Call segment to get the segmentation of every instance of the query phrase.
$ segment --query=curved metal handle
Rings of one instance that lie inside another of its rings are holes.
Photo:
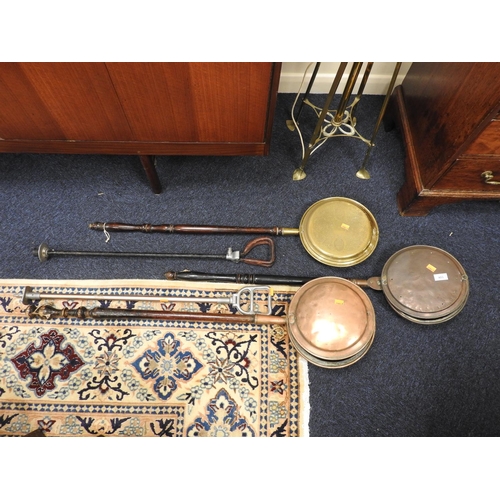
[[[274,242],[271,238],[267,237],[260,237],[252,240],[247,244],[241,253],[239,261],[244,263],[266,267],[270,267],[274,264],[275,260],[275,246]],[[259,246],[268,246],[270,254],[269,256],[269,260],[264,260],[248,258],[244,258],[251,250]]]
[[[349,279],[347,280],[362,288],[366,288],[366,287],[370,288],[374,290],[382,290],[382,285],[381,278],[379,277],[370,277],[372,278],[364,279]]]
[[[492,171],[484,171],[481,175],[481,176],[483,179],[484,183],[491,185],[500,185],[500,181],[493,180],[494,176]]]

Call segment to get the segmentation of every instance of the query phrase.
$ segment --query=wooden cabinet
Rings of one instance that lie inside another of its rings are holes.
[[[160,192],[161,187],[152,161],[156,155],[268,155],[281,65],[277,63],[0,63],[0,152],[103,154],[127,154],[139,156],[155,192]]]
[[[401,85],[395,89],[386,118],[386,122],[396,122],[402,134],[406,152],[405,169],[406,180],[398,194],[398,208],[401,215],[416,216],[425,215],[436,205],[472,199],[500,199],[500,63],[413,63]]]

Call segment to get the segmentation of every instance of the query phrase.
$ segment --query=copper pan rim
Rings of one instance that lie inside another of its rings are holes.
[[[352,365],[365,356],[372,345],[375,337],[375,332],[374,332],[367,344],[355,355],[341,360],[330,360],[317,357],[308,352],[296,343],[295,339],[290,334],[290,340],[293,346],[304,359],[314,365],[322,368],[333,369],[341,369]]]
[[[443,316],[426,319],[416,317],[405,313],[389,302],[390,307],[399,315],[404,318],[412,322],[424,325],[428,325],[441,324],[452,319],[460,313],[466,305],[466,301],[463,301],[454,311],[448,314]]]

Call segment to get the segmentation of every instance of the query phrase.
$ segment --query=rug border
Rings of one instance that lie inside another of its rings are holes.
[[[107,279],[103,280],[81,279],[45,279],[35,278],[31,279],[24,278],[20,279],[0,279],[1,286],[31,286],[35,283],[50,287],[74,287],[76,282],[82,287],[149,287],[147,286],[157,287],[161,285],[165,288],[174,287],[176,288],[183,285],[191,287],[195,285],[202,289],[209,288],[213,288],[214,283],[202,281],[194,283],[192,281],[176,280],[172,281],[166,280],[138,279]],[[302,386],[302,390],[300,394],[299,409],[300,428],[298,437],[309,437],[310,396],[309,385],[309,366],[307,361],[297,353],[299,360],[299,376]],[[270,289],[285,293],[297,291],[299,287],[284,285],[275,285]],[[246,285],[231,283],[224,283],[220,286],[226,290],[238,290]]]

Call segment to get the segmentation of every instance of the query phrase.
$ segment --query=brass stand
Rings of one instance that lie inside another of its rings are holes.
[[[369,179],[370,175],[366,167],[379,128],[392,92],[402,63],[396,63],[392,78],[371,137],[369,140],[363,137],[356,129],[357,122],[354,113],[361,98],[374,62],[367,62],[356,96],[350,105],[349,102],[364,63],[360,62],[353,63],[337,109],[331,111],[330,107],[348,63],[341,62],[323,107],[319,108],[311,103],[308,98],[321,63],[316,64],[307,88],[302,98],[296,118],[294,114],[294,109],[300,94],[300,88],[291,113],[291,119],[286,121],[288,127],[291,131],[298,130],[302,146],[302,160],[300,166],[293,173],[293,180],[303,180],[306,176],[304,168],[312,153],[320,146],[330,138],[340,136],[355,137],[366,143],[368,148],[361,168],[357,171],[356,176],[362,179]],[[310,106],[319,117],[313,133],[306,148],[298,125],[298,121],[304,104]]]

